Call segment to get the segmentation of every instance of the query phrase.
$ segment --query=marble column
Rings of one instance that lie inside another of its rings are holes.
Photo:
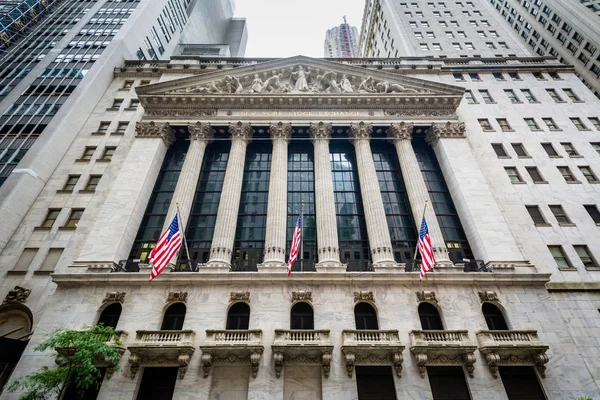
[[[426,184],[421,171],[411,142],[413,125],[402,123],[396,124],[392,124],[388,132],[389,139],[396,147],[402,174],[418,234],[422,219],[425,202],[427,199],[428,203],[425,215],[437,265],[439,267],[447,267],[453,265],[449,258],[442,232],[437,219],[428,191]]]
[[[316,202],[317,247],[318,259],[317,270],[342,269],[346,267],[340,263],[336,213],[329,149],[329,141],[332,131],[332,125],[329,123],[320,122],[317,124],[311,123],[309,130],[314,147],[315,198]]]
[[[348,133],[355,148],[358,172],[365,218],[367,229],[372,262],[375,269],[396,266],[394,259],[390,236],[383,202],[369,140],[373,129],[372,124],[368,124],[362,122],[351,124]]]
[[[280,123],[270,125],[269,130],[273,144],[268,200],[265,243],[264,260],[261,267],[286,267],[285,259],[286,253],[287,207],[287,183],[288,143],[291,136],[292,127],[290,123],[278,122]]]
[[[253,131],[250,124],[239,122],[228,127],[232,142],[220,199],[210,253],[210,259],[206,266],[216,271],[229,270],[231,266],[231,260],[237,224],[238,215],[243,179],[246,151],[247,146],[251,139]]]
[[[214,136],[214,131],[208,123],[197,122],[196,124],[190,124],[188,128],[190,136],[190,145],[183,164],[163,227],[162,232],[166,230],[171,222],[177,210],[177,204],[179,204],[180,218],[180,227],[184,232],[186,229],[193,203],[199,177],[206,148]]]

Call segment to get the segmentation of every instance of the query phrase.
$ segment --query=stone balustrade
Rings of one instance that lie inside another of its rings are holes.
[[[542,377],[545,377],[546,364],[549,360],[546,352],[549,347],[543,344],[535,330],[483,330],[476,333],[480,352],[484,354],[490,371],[494,377],[498,377],[498,367],[504,364],[517,365],[534,365]]]
[[[333,345],[330,340],[330,330],[275,330],[275,338],[272,347],[273,356],[275,365],[276,375],[279,379],[285,362],[292,362],[296,364],[321,364],[325,377],[329,377],[330,366],[332,357]]]
[[[153,331],[138,330],[136,336],[136,343],[146,346],[176,346],[189,344],[193,344],[195,332],[190,330],[182,331],[161,330]]]
[[[410,350],[415,357],[418,369],[421,376],[425,376],[427,366],[444,365],[465,365],[467,371],[472,378],[476,359],[474,353],[477,348],[471,341],[467,330],[412,330],[410,334],[411,345]]]
[[[262,344],[262,330],[206,330],[206,340],[200,347],[202,354],[201,359],[203,367],[203,374],[206,379],[209,375],[213,364],[242,363],[251,363],[253,377],[257,377],[261,357],[264,351],[264,347]]]
[[[330,343],[329,330],[275,330],[275,340],[274,344],[289,344],[293,345],[304,344],[312,344],[317,343],[321,344]]]
[[[401,343],[399,337],[398,330],[342,330],[342,345],[341,350],[346,362],[346,371],[351,378],[356,364],[372,365],[392,364],[398,377],[401,377],[403,357],[402,354],[404,347]]]

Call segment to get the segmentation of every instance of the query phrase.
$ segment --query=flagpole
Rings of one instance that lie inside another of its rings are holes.
[[[185,249],[187,257],[190,270],[192,269],[192,261],[190,257],[189,251],[186,238],[184,232],[185,230],[181,222],[181,217],[179,207],[179,203],[176,203],[177,214],[178,216],[180,228],[181,236],[182,236]]]
[[[412,266],[413,270],[414,270],[416,264],[416,260],[418,252],[419,244],[419,238],[417,238],[417,243],[414,254]],[[425,200],[425,203],[421,220],[421,225],[422,223],[422,221],[425,216],[425,212],[428,204],[428,200]],[[419,224],[417,231],[417,234],[419,237],[420,233],[420,226]]]
[[[304,271],[303,266],[303,236],[304,232],[303,228],[304,222],[304,217],[303,213],[304,207],[304,199],[302,199],[301,210],[301,223],[300,242],[300,260],[301,272],[303,272]]]

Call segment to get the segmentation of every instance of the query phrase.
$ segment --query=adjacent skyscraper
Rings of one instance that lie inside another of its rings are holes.
[[[356,27],[348,25],[346,21],[346,17],[344,17],[344,23],[339,26],[327,30],[324,45],[324,58],[355,58],[358,54],[358,31]]]

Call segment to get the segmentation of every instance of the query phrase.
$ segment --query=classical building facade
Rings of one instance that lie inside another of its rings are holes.
[[[172,398],[247,399],[445,399],[450,392],[457,399],[572,399],[581,396],[599,397],[600,338],[598,169],[600,165],[598,100],[575,75],[573,68],[545,57],[450,58],[360,59],[333,62],[299,56],[268,61],[176,57],[169,61],[128,61],[114,70],[112,80],[61,159],[1,253],[3,343],[24,347],[10,380],[54,363],[55,354],[34,352],[33,347],[56,328],[76,329],[102,321],[121,332],[123,356],[118,367],[104,368],[98,399],[168,399]],[[191,258],[182,253],[163,274],[149,284],[148,254],[178,206]],[[412,261],[425,201],[426,215],[438,266],[419,283],[419,259]],[[304,252],[289,278],[285,272],[291,234],[304,203]],[[116,99],[141,102],[135,111],[111,107]],[[18,398],[4,391],[1,398]],[[565,99],[557,102],[552,91]]]

